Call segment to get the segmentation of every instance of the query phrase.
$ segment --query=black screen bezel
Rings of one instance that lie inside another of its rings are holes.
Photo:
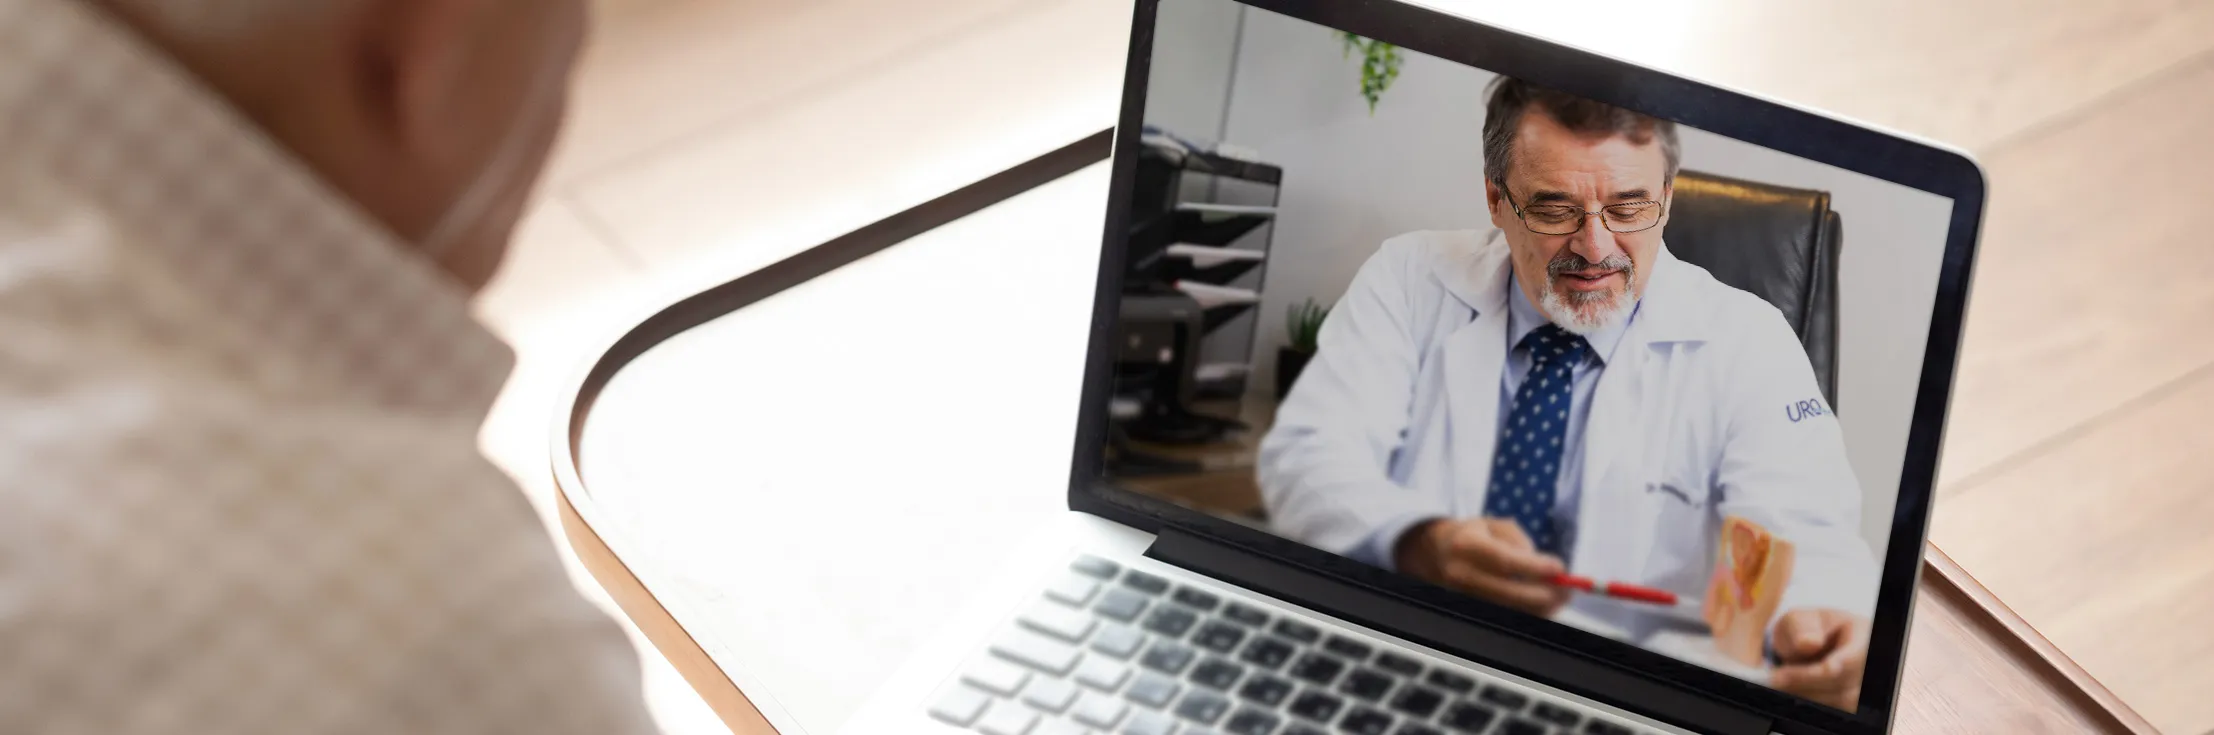
[[[1114,487],[1103,479],[1102,462],[1124,244],[1158,0],[1137,0],[1112,165],[1112,179],[1069,489],[1070,507],[1156,532],[1169,527],[1242,548],[1412,604],[1445,612],[1468,622],[1544,643],[1562,651],[1736,704],[1774,719],[1777,732],[1883,733],[1893,715],[1920,558],[1927,527],[1986,190],[1981,167],[1960,153],[1436,11],[1389,0],[1229,0],[1243,5],[1346,31],[1418,52],[1651,114],[1717,134],[1949,198],[1953,204],[1900,484],[1882,575],[1859,710],[1848,713],[1643,649],[1493,606],[1198,511]]]

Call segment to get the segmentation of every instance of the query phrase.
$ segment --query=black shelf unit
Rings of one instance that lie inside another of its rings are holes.
[[[1249,214],[1226,215],[1214,220],[1199,211],[1179,210],[1156,215],[1133,226],[1128,242],[1131,270],[1128,280],[1132,282],[1171,283],[1179,279],[1194,279],[1213,284],[1228,284],[1259,265],[1261,261],[1234,261],[1210,267],[1197,267],[1190,260],[1169,255],[1166,249],[1177,243],[1219,247],[1229,247],[1254,231],[1273,223],[1273,216]]]
[[[1236,421],[1191,412],[1191,403],[1206,398],[1236,399],[1243,393],[1247,375],[1221,385],[1201,385],[1196,370],[1208,352],[1232,353],[1249,362],[1261,328],[1254,303],[1204,308],[1174,286],[1179,281],[1261,290],[1265,287],[1275,208],[1279,204],[1282,169],[1273,165],[1149,144],[1140,151],[1128,237],[1123,308],[1126,355],[1117,372],[1117,394],[1140,403],[1142,409],[1115,428],[1140,441],[1175,444],[1216,442],[1245,426]],[[1169,247],[1180,243],[1260,252],[1260,259],[1233,259],[1201,266],[1193,259],[1168,254]],[[1142,475],[1150,458],[1141,452],[1127,452],[1122,469]],[[1265,207],[1269,213],[1214,210],[1205,205]]]
[[[1141,158],[1157,159],[1172,167],[1191,173],[1222,176],[1265,184],[1273,187],[1281,184],[1282,170],[1274,165],[1221,156],[1213,153],[1201,151],[1173,151],[1157,146],[1150,145],[1141,154]]]
[[[1125,290],[1141,292],[1171,290],[1174,281],[1187,280],[1225,286],[1259,270],[1252,287],[1257,292],[1265,287],[1266,261],[1272,241],[1275,215],[1208,211],[1183,206],[1189,204],[1255,204],[1220,201],[1224,181],[1266,190],[1266,207],[1272,210],[1279,204],[1282,169],[1274,165],[1224,157],[1213,153],[1170,150],[1157,145],[1146,145],[1139,156],[1137,181],[1127,245]],[[1200,268],[1190,259],[1168,255],[1168,247],[1177,243],[1256,250],[1262,254],[1262,260],[1237,260]],[[1209,320],[1209,334],[1252,309],[1249,305],[1209,310],[1238,312]],[[1258,330],[1250,330],[1243,354],[1249,354]],[[1265,228],[1258,238],[1247,237]]]

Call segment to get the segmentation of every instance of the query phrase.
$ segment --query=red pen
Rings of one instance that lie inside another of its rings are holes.
[[[1668,606],[1679,605],[1679,596],[1666,590],[1620,582],[1607,582],[1602,585],[1589,578],[1565,573],[1554,576],[1546,581],[1556,586],[1632,601]]]

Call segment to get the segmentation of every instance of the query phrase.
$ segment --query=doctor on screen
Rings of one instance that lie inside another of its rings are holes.
[[[1767,636],[1781,663],[1772,685],[1849,708],[1856,702],[1878,574],[1871,550],[1859,536],[1861,491],[1846,458],[1840,427],[1822,401],[1812,368],[1794,332],[1774,306],[1670,255],[1663,242],[1679,149],[1673,123],[1505,78],[1492,91],[1483,132],[1487,203],[1495,232],[1416,232],[1388,240],[1363,266],[1321,330],[1318,352],[1282,406],[1261,450],[1259,479],[1274,525],[1290,537],[1536,614],[1553,616],[1565,607],[1640,635],[1682,614],[1595,596],[1576,596],[1542,581],[1556,572],[1661,587],[1699,600],[1712,571],[1723,516],[1743,516],[1795,545],[1798,558]]]

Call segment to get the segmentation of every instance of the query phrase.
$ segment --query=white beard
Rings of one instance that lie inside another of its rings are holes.
[[[1623,323],[1634,309],[1636,302],[1625,289],[1604,294],[1604,299],[1595,298],[1586,303],[1574,304],[1562,297],[1553,283],[1548,283],[1542,291],[1538,306],[1554,324],[1574,334],[1585,336]]]

